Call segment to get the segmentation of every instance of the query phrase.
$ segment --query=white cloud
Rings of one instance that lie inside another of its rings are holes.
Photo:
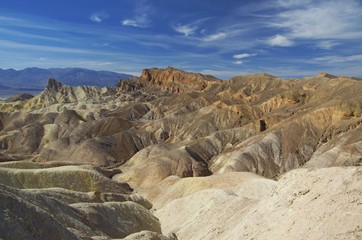
[[[152,15],[153,11],[153,7],[145,0],[137,0],[139,1],[134,1],[135,3],[135,7],[133,15],[133,17],[123,19],[121,22],[123,26],[128,26],[140,28],[147,28],[151,22],[150,17],[148,16]]]
[[[149,23],[150,22],[147,14],[144,14],[136,16],[132,19],[125,19],[121,21],[122,25],[125,26],[130,26],[135,27],[144,28],[148,27]]]
[[[174,27],[173,27],[175,31],[184,35],[185,36],[189,36],[194,34],[194,33],[197,29],[197,27],[195,26],[193,26],[189,24],[185,25],[178,25]]]
[[[316,58],[314,60],[322,62],[333,63],[341,63],[355,61],[362,61],[362,54],[357,54],[359,55],[343,56],[328,56]]]
[[[136,76],[140,76],[140,71],[122,71],[122,73],[131,75]]]
[[[289,8],[294,7],[301,6],[305,6],[311,2],[313,0],[277,0],[274,4],[279,7]]]
[[[102,12],[95,13],[91,15],[89,19],[94,22],[99,23],[100,23],[105,19],[109,17],[109,16],[106,12],[102,11]]]
[[[102,19],[97,15],[93,15],[90,17],[90,21],[91,20],[98,23],[102,22]]]
[[[281,35],[278,34],[272,37],[267,40],[267,43],[272,46],[277,46],[288,47],[293,45],[293,42],[287,38]]]
[[[317,43],[317,47],[319,48],[328,50],[334,47],[335,46],[340,45],[340,43],[334,41],[326,40],[327,41],[322,41]]]
[[[351,0],[332,0],[330,1],[313,1],[313,3],[296,8],[281,12],[276,16],[275,21],[272,25],[274,27],[281,28],[289,31],[287,35],[291,38],[314,39],[354,39],[362,37],[362,7],[359,1]],[[298,3],[298,1],[283,1],[288,5],[293,6],[293,3]]]
[[[114,63],[112,62],[94,62],[93,65],[98,66],[102,66],[111,65]]]
[[[206,21],[210,19],[211,18],[202,18],[188,24],[181,24],[173,25],[172,28],[177,32],[182,34],[186,36],[190,36],[196,34],[196,30],[198,30],[202,24]],[[206,29],[201,29],[200,32],[201,34],[205,35],[207,31]]]
[[[243,64],[243,62],[239,60],[237,61],[235,61],[234,64],[239,65]]]
[[[226,34],[221,32],[222,33],[218,33],[209,35],[203,37],[202,40],[207,42],[220,40],[225,38],[227,36]]]
[[[256,54],[253,54],[244,53],[240,54],[237,54],[233,55],[233,58],[238,59],[246,58],[249,57],[256,56]]]

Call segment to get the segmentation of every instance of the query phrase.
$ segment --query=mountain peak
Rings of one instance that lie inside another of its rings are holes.
[[[170,71],[179,70],[172,67],[173,66],[168,66],[166,69],[168,71]],[[181,71],[181,70],[180,69],[180,71]]]
[[[278,78],[270,74],[263,72],[258,74],[256,74],[262,76],[263,77],[276,78]]]
[[[150,86],[160,88],[164,91],[167,91],[177,93],[182,92],[199,91],[203,90],[212,83],[221,82],[221,80],[216,78],[212,76],[208,76],[198,73],[186,72],[169,66],[165,69],[154,68],[150,69],[143,69],[140,79],[141,83],[146,86]]]
[[[321,72],[316,76],[321,77],[333,79],[331,78],[336,78],[338,77],[331,74],[325,72]]]
[[[52,78],[51,77],[48,81],[47,87],[45,87],[49,90],[52,90],[58,92],[63,85],[62,83]]]

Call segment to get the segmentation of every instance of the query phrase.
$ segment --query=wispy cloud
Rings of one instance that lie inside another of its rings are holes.
[[[190,24],[185,24],[187,25],[178,25],[173,27],[173,29],[177,32],[182,34],[187,37],[188,36],[193,35],[197,29],[197,26],[194,26]]]
[[[207,17],[209,18],[202,18],[186,24],[180,23],[172,25],[171,26],[173,29],[175,31],[182,34],[187,37],[188,36],[196,35],[197,33],[200,34],[205,35],[207,31],[206,29],[202,27],[204,23],[211,19],[211,18]],[[201,29],[198,31],[196,30]]]
[[[141,14],[143,15],[138,15],[131,19],[125,19],[121,21],[122,25],[125,26],[129,26],[141,28],[145,28],[149,26],[150,21],[148,15],[146,14]]]
[[[109,62],[95,61],[78,61],[77,63],[76,61],[76,65],[90,66],[95,67],[101,67],[115,64],[113,62]]]
[[[316,2],[320,0],[275,0],[271,1],[265,0],[267,1],[250,1],[246,4],[242,4],[240,8],[238,8],[238,12],[240,12],[244,15],[261,16],[265,16],[270,15],[268,16],[272,15],[268,13],[267,14],[263,13],[262,12],[266,10],[276,11],[285,10],[291,9],[299,7],[304,7],[310,5],[312,1]]]
[[[359,55],[341,56],[328,56],[315,58],[313,59],[320,62],[335,63],[342,63],[354,61],[362,61],[362,54],[357,54]]]
[[[334,41],[328,40],[324,41],[321,41],[317,43],[317,47],[319,48],[328,50],[333,48],[334,47],[338,45],[340,45],[340,43]]]
[[[304,1],[298,0],[278,0],[274,2],[273,1],[273,5],[279,7],[288,8],[301,6],[305,6],[311,2],[313,0],[302,0]]]
[[[258,54],[253,54],[244,53],[240,54],[237,54],[233,55],[233,58],[238,59],[248,58],[249,57],[255,56]]]
[[[212,35],[207,35],[203,37],[202,36],[202,40],[208,42],[215,41],[223,39],[227,36],[227,34],[223,32],[219,32],[221,33],[210,34]]]
[[[50,24],[46,21],[44,21],[48,19],[41,18],[35,19],[33,16],[32,19],[29,19],[29,16],[25,15],[25,16],[22,15],[18,16],[14,14],[15,15],[14,17],[4,16],[0,16],[0,26],[14,27],[18,27],[31,29],[38,30],[54,30],[59,31],[60,26],[56,24],[58,23],[53,22]]]
[[[362,27],[361,23],[362,17],[362,7],[360,1],[350,0],[332,0],[330,1],[316,1],[308,5],[300,6],[300,8],[296,8],[280,12],[280,13],[275,16],[275,19],[272,25],[273,27],[282,29],[287,31],[288,36],[293,38],[310,39],[354,39],[362,37]],[[284,1],[289,5],[293,6],[294,3],[299,1]]]
[[[0,27],[0,32],[1,34],[10,36],[19,37],[26,39],[27,38],[32,39],[36,39],[52,41],[57,42],[70,42],[66,39],[62,38],[53,37],[46,35],[42,35],[34,33],[25,33],[18,30],[11,30],[4,28]]]
[[[121,22],[123,26],[128,26],[140,28],[148,28],[151,22],[150,15],[153,11],[152,5],[149,4],[148,1],[144,0],[137,0],[139,1],[135,1],[136,5],[134,11],[133,17],[123,19]]]
[[[110,16],[104,11],[100,11],[102,12],[98,12],[93,14],[89,17],[90,20],[94,22],[99,23],[104,22],[102,21],[106,19]]]
[[[288,47],[293,45],[293,42],[286,37],[278,34],[270,38],[266,41],[266,43],[272,46],[275,46]]]
[[[76,53],[78,54],[101,55],[115,56],[118,54],[109,52],[101,51],[95,51],[90,49],[86,49],[69,47],[64,47],[52,46],[33,44],[27,44],[16,42],[17,41],[0,40],[0,48],[12,49],[19,50],[29,50],[33,51],[35,50],[40,52],[44,52],[67,53],[73,54]]]
[[[244,53],[240,53],[242,54],[237,54],[233,55],[233,58],[238,59],[243,59],[255,56],[258,54],[252,54]],[[244,61],[239,60],[232,62],[237,65],[240,65],[244,63]]]

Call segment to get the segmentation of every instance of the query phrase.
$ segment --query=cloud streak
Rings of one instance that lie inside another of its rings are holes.
[[[287,31],[287,35],[292,38],[309,39],[354,39],[362,37],[362,27],[361,23],[362,15],[362,7],[360,2],[352,0],[333,0],[331,1],[316,1],[309,5],[301,6],[299,8],[283,11],[276,15],[274,21],[270,26]],[[298,1],[289,1],[291,6],[292,3]]]
[[[112,55],[116,56],[118,54],[109,52],[101,51],[95,51],[90,49],[86,49],[67,47],[50,46],[33,44],[26,44],[13,41],[4,40],[0,40],[0,48],[12,49],[19,50],[19,49],[26,50],[46,52],[71,53],[70,54],[78,53],[76,54],[87,54],[94,55],[92,54],[98,55],[96,54],[103,55],[107,55],[111,56]]]
[[[267,40],[266,43],[272,46],[289,47],[293,45],[293,42],[286,37],[281,35],[277,34]]]
[[[128,18],[121,21],[122,25],[125,26],[130,26],[140,28],[147,28],[149,26],[150,22],[149,18],[147,14],[140,14],[142,15],[138,15],[131,19]]]
[[[320,57],[313,59],[320,62],[335,63],[341,63],[357,61],[359,62],[362,61],[362,54],[356,54],[358,55],[342,56],[334,56],[336,55],[321,57]]]
[[[274,4],[279,7],[284,8],[289,8],[296,7],[305,6],[311,2],[313,0],[302,0],[304,1],[298,0],[278,0],[273,3]]]
[[[223,39],[227,37],[227,34],[223,32],[219,32],[221,33],[210,34],[212,35],[207,35],[203,37],[202,36],[202,40],[207,42],[216,41]]]
[[[317,47],[322,49],[329,50],[336,46],[340,45],[341,44],[335,41],[327,40],[325,41],[321,41],[316,44]]]
[[[187,37],[188,36],[193,35],[197,29],[197,27],[195,26],[190,25],[192,24],[188,24],[184,25],[178,25],[173,27],[173,29],[177,32],[182,34]]]
[[[151,24],[150,13],[153,12],[152,7],[146,0],[138,0],[140,1],[135,1],[136,5],[134,11],[134,16],[130,18],[124,18],[120,23],[124,26],[129,26],[139,28],[147,28]]]
[[[243,59],[255,56],[258,54],[250,54],[246,53],[243,53],[239,54],[234,54],[233,57],[235,59],[237,59],[237,61],[232,62],[237,65],[240,65],[244,63],[244,61],[239,60],[242,59]]]
[[[233,55],[233,58],[238,59],[248,58],[249,57],[255,56],[258,54],[253,54],[244,53],[240,54],[237,54]]]
[[[98,12],[93,14],[88,18],[92,21],[97,23],[101,23],[102,22],[110,16],[104,11],[100,11],[102,12]]]

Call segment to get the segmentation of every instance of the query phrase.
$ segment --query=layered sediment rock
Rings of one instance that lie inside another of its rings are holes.
[[[85,239],[94,238],[103,239],[122,238],[135,233],[146,230],[158,233],[160,235],[161,230],[159,221],[145,208],[139,204],[128,201],[124,202],[86,203],[82,202],[70,204],[67,204],[54,198],[54,195],[50,197],[43,193],[39,193],[31,191],[26,191],[6,186],[0,184],[1,194],[0,192],[1,208],[0,237],[6,239],[46,239],[50,237],[53,239]]]
[[[153,204],[166,232],[174,233],[181,239],[238,239],[237,232],[243,231],[243,238],[265,239],[269,233],[283,239],[298,238],[298,226],[309,226],[312,230],[306,238],[313,238],[312,233],[318,236],[317,229],[330,238],[350,238],[359,235],[358,227],[349,221],[343,212],[338,217],[325,208],[318,211],[316,217],[301,221],[296,217],[313,211],[320,199],[331,204],[335,210],[348,211],[349,206],[356,214],[351,215],[353,219],[360,217],[361,210],[355,199],[360,190],[356,183],[360,182],[359,174],[362,156],[362,81],[346,77],[337,77],[325,73],[301,79],[285,80],[263,73],[236,77],[223,81],[210,76],[186,72],[170,67],[166,69],[145,69],[140,77],[121,81],[116,88],[71,87],[51,79],[43,92],[32,98],[0,103],[0,163],[0,183],[7,185],[4,197],[9,203],[6,208],[13,203],[31,214],[46,211],[40,218],[47,222],[49,209],[43,209],[43,203],[55,200],[54,207],[60,202],[60,208],[81,218],[66,217],[56,218],[54,223],[55,229],[64,238],[84,236],[113,238],[117,237],[163,239],[158,223],[148,211],[153,205],[140,195],[147,197]],[[113,216],[115,210],[133,212],[131,223],[136,232],[122,232],[114,226],[125,224],[124,219]],[[288,223],[278,233],[272,218],[293,219],[295,226]],[[39,203],[39,211],[30,206],[28,198],[46,199]],[[79,226],[64,225],[62,221],[67,218],[81,222]],[[14,226],[19,230],[23,228],[13,219],[1,226]],[[108,230],[102,230],[108,214],[113,215]],[[338,220],[343,223],[335,232],[329,228]],[[125,203],[127,200],[143,206],[142,210]],[[342,199],[335,194],[342,194],[341,189],[349,189]],[[19,231],[20,237],[30,236],[24,229]],[[306,194],[293,193],[293,189],[299,189],[303,192],[306,187]],[[94,213],[102,223],[91,222]],[[172,208],[181,213],[175,218]],[[148,221],[139,223],[139,217],[143,217]],[[306,170],[337,166],[330,169]],[[212,227],[205,230],[206,221]],[[262,232],[260,226],[268,226]],[[343,200],[349,203],[342,207]],[[97,229],[88,229],[94,224]],[[332,182],[330,187],[324,180]],[[18,202],[16,196],[23,196]],[[287,209],[294,210],[289,215]],[[322,225],[314,229],[320,221]]]
[[[155,68],[151,69],[144,69],[140,77],[140,82],[146,86],[159,87],[162,91],[166,91],[176,93],[182,93],[194,91],[200,91],[205,89],[213,84],[222,82],[220,80],[212,76],[204,75],[197,73],[190,73],[169,67],[165,69],[159,69]]]

